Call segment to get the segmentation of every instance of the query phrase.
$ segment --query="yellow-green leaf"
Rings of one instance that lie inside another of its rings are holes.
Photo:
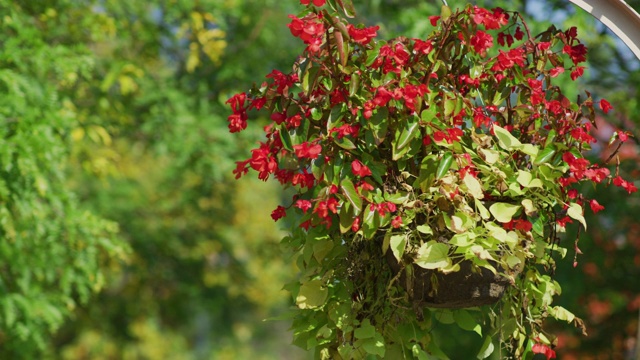
[[[567,215],[572,218],[579,221],[584,227],[586,231],[587,225],[585,219],[583,215],[583,211],[582,207],[578,204],[576,203],[572,203],[569,207],[567,211]]]
[[[362,199],[355,189],[353,182],[350,179],[346,178],[341,181],[340,185],[342,192],[347,198],[349,202],[353,205],[354,209],[354,214],[355,216],[359,215],[362,209]]]
[[[484,195],[482,187],[478,179],[469,174],[466,174],[463,180],[468,189],[468,193],[472,195],[475,199],[483,199]]]
[[[316,308],[324,304],[328,296],[328,289],[324,287],[321,280],[311,280],[301,285],[298,295],[296,298],[296,303],[300,309],[307,309]]]
[[[452,262],[448,256],[449,246],[443,243],[439,243],[435,241],[429,241],[421,246],[418,252],[415,264],[426,269],[435,269],[447,266]]]
[[[402,257],[404,253],[407,241],[406,235],[394,235],[392,236],[391,236],[389,245],[395,258],[396,258],[399,262]]]
[[[490,206],[489,210],[494,217],[500,222],[505,223],[510,222],[512,218],[521,207],[520,205],[515,205],[507,203],[495,203]]]
[[[495,135],[498,139],[498,143],[503,149],[508,150],[512,150],[520,148],[522,146],[521,142],[510,133],[510,132],[503,128],[494,124],[493,127]]]

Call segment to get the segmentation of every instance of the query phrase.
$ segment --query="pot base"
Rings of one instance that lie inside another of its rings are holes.
[[[473,271],[472,261],[467,260],[460,262],[460,270],[456,272],[445,274],[434,270],[424,269],[417,266],[413,267],[414,272],[410,291],[404,270],[400,277],[400,282],[405,290],[409,291],[412,301],[434,308],[448,308],[452,309],[467,308],[493,304],[500,300],[510,283],[509,279],[499,273],[495,274],[486,268]],[[388,250],[386,257],[391,269],[397,274],[401,269],[392,252]],[[433,288],[436,283],[437,288]]]

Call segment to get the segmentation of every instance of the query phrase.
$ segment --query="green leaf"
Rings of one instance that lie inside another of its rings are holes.
[[[464,310],[458,310],[453,312],[454,318],[457,325],[464,330],[471,331],[478,333],[478,335],[482,336],[482,329],[480,325],[469,313],[468,311]]]
[[[336,0],[340,7],[343,11],[346,17],[350,18],[354,18],[356,15],[355,7],[354,6],[352,0]]]
[[[342,192],[353,206],[354,210],[354,216],[359,215],[362,209],[362,199],[355,189],[353,182],[350,179],[346,178],[341,181],[340,185]]]
[[[335,137],[334,140],[335,143],[342,148],[348,150],[352,150],[356,148],[356,146],[351,140],[346,137],[342,137],[342,138]]]
[[[512,150],[520,148],[522,145],[519,140],[514,137],[510,132],[503,128],[494,124],[493,127],[495,135],[498,139],[498,143],[503,149],[508,150]]]
[[[448,152],[444,153],[441,159],[436,172],[436,179],[439,179],[443,177],[448,171],[452,164],[453,160],[453,155],[451,152]]]
[[[309,309],[316,308],[324,304],[328,296],[328,289],[323,286],[323,282],[320,280],[312,280],[302,284],[296,298],[296,303],[300,309]]]
[[[484,193],[481,185],[478,179],[469,174],[466,174],[463,180],[464,184],[466,185],[468,189],[468,193],[472,195],[475,199],[483,199],[484,197]]]
[[[412,354],[419,360],[429,360],[428,354],[423,350],[419,347],[421,346],[417,344],[414,344],[412,347]]]
[[[283,146],[283,148],[291,152],[293,152],[293,146],[291,137],[289,132],[283,129],[284,130],[279,131],[279,133]]]
[[[437,114],[437,110],[436,106],[430,106],[429,108],[422,111],[421,114],[421,120],[424,122],[429,123],[435,118]]]
[[[401,131],[396,130],[395,137],[392,150],[393,150],[393,159],[397,160],[399,159],[410,150],[408,146],[415,137],[420,134],[419,127],[419,123],[417,117],[411,117],[405,124]]]
[[[349,85],[349,94],[352,98],[358,89],[359,90],[360,81],[360,77],[357,73],[353,73],[352,75],[351,73],[351,79]]]
[[[314,258],[319,262],[317,263],[322,263],[327,254],[333,249],[333,242],[330,240],[322,240],[315,242],[313,245]]]
[[[350,230],[353,224],[354,218],[353,207],[349,202],[343,204],[340,210],[339,218],[339,222],[340,232],[344,234]]]
[[[545,149],[538,153],[538,154],[534,160],[534,165],[539,165],[543,163],[548,163],[553,157],[556,153],[556,152],[555,148],[551,147],[546,147]]]
[[[491,336],[487,336],[476,358],[480,360],[488,358],[493,352],[494,351],[494,347]]]
[[[531,158],[535,158],[539,152],[539,148],[536,146],[532,144],[522,144],[519,148],[518,146],[519,151],[525,154],[530,156]]]
[[[585,219],[583,215],[583,209],[580,205],[576,203],[572,203],[569,207],[567,211],[567,215],[572,218],[579,221],[584,227],[586,231],[587,225]]]
[[[398,192],[392,194],[386,193],[384,194],[384,198],[385,200],[393,203],[399,205],[403,204],[409,197],[409,194],[404,192]]]
[[[542,188],[542,183],[540,179],[535,178],[534,179],[532,173],[527,171],[521,170],[519,170],[517,180],[519,184],[526,188],[533,188],[535,187]]]
[[[575,319],[575,315],[571,312],[564,308],[560,306],[556,306],[549,309],[552,316],[559,320],[562,320],[567,322],[570,323]]]
[[[442,5],[441,8],[441,17],[442,21],[446,21],[451,15],[452,13],[451,9],[447,6],[446,5]]]
[[[494,217],[501,223],[506,223],[510,222],[512,218],[521,207],[520,205],[515,205],[507,203],[495,203],[490,206],[489,210]]]
[[[415,186],[420,188],[423,192],[427,192],[429,188],[432,184],[434,179],[437,172],[438,167],[435,155],[430,155],[424,158],[423,157],[420,167],[420,172],[417,180]]]
[[[475,204],[478,211],[482,219],[486,220],[490,218],[490,214],[489,212],[482,202],[477,199],[475,199]]]
[[[429,225],[420,225],[415,228],[419,231],[419,232],[428,235],[433,235],[433,231]]]
[[[384,140],[387,134],[389,121],[388,116],[389,116],[389,112],[387,107],[382,107],[377,109],[377,110],[369,120],[368,124],[373,134],[374,140],[376,143],[376,145],[380,145]]]
[[[479,153],[483,155],[484,160],[487,164],[491,165],[497,162],[500,158],[500,153],[497,151],[490,149],[479,149]]]
[[[452,260],[448,257],[449,247],[447,244],[441,243],[434,241],[429,241],[421,246],[417,254],[417,258],[414,264],[426,269],[435,269],[447,266]]]
[[[430,353],[429,359],[432,360],[449,360],[449,358],[439,347],[435,341],[430,341],[428,345],[427,344],[427,349],[428,353]]]
[[[364,211],[364,215],[362,227],[363,232],[365,239],[370,239],[374,236],[377,231],[379,227],[379,218],[376,211],[371,211],[370,206],[368,204]]]
[[[465,232],[467,233],[462,233],[454,235],[451,239],[450,238],[449,244],[454,245],[460,247],[467,246],[473,243],[470,236],[469,237],[469,232]]]
[[[332,108],[328,118],[327,121],[327,131],[329,131],[333,129],[333,128],[337,126],[337,124],[343,116],[343,106],[341,105],[337,105]]]
[[[395,258],[400,262],[405,250],[407,242],[407,238],[404,234],[402,235],[395,235],[391,236],[390,240],[390,244],[389,244]]]
[[[444,102],[444,115],[447,116],[451,116],[454,111],[456,106],[456,102],[455,99],[453,99],[447,98]]]
[[[369,319],[364,319],[360,327],[356,329],[355,328],[354,335],[357,339],[365,339],[372,338],[376,335],[376,331],[375,327],[371,324]]]

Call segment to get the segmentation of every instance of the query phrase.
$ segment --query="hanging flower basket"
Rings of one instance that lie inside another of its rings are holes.
[[[408,293],[411,300],[420,305],[432,308],[445,308],[450,309],[469,308],[494,304],[500,300],[508,287],[512,285],[511,281],[501,273],[494,273],[485,268],[473,268],[473,263],[467,259],[460,263],[458,271],[445,274],[434,270],[425,269],[418,267],[414,268],[412,274],[408,275],[391,252],[387,252],[386,259],[394,274],[399,274],[399,283]]]
[[[473,6],[454,12],[443,6],[442,14],[428,18],[434,31],[425,38],[376,39],[378,28],[351,24],[343,16],[353,16],[350,1],[317,1],[309,4],[300,16],[290,16],[289,30],[307,46],[289,73],[273,70],[262,84],[230,98],[229,130],[236,133],[246,128],[251,111],[267,114],[266,137],[247,160],[238,162],[234,172],[238,178],[253,168],[264,181],[271,177],[296,192],[291,201],[271,212],[274,220],[285,218],[292,225],[291,234],[282,240],[284,247],[294,252],[301,277],[288,286],[299,310],[294,320],[295,343],[308,348],[316,347],[323,358],[358,358],[371,354],[383,357],[389,353],[412,354],[417,357],[440,353],[430,334],[431,314],[450,315],[462,328],[488,334],[480,358],[490,355],[491,335],[505,331],[502,346],[515,357],[521,356],[531,340],[537,348],[550,349],[554,339],[543,331],[543,319],[549,316],[581,326],[581,319],[551,302],[561,287],[548,273],[567,252],[557,236],[569,222],[586,229],[584,209],[603,210],[596,200],[584,198],[575,186],[584,183],[613,184],[633,193],[635,186],[601,164],[593,164],[582,155],[596,140],[589,134],[595,117],[594,100],[588,92],[573,100],[566,97],[559,85],[577,79],[583,74],[587,48],[578,40],[576,28],[563,31],[553,28],[533,36],[519,14],[497,8],[489,10]],[[496,304],[502,311],[485,311],[476,316],[462,308]],[[611,143],[627,140],[627,133],[617,132]],[[612,107],[605,99],[598,102],[605,114]],[[408,325],[412,332],[410,338],[400,338]],[[506,324],[494,330],[491,325]]]

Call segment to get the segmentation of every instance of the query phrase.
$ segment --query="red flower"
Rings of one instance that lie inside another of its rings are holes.
[[[233,114],[228,117],[229,124],[228,127],[231,133],[240,132],[238,131],[244,130],[247,126],[247,117],[246,113],[241,113],[243,114]]]
[[[391,222],[392,227],[394,228],[398,228],[402,226],[403,225],[403,221],[401,216],[396,216]]]
[[[347,27],[349,35],[354,41],[362,45],[366,45],[371,42],[371,40],[377,36],[377,31],[379,28],[379,26],[370,27],[361,29],[355,28],[351,23]]]
[[[559,219],[556,221],[558,225],[559,225],[562,227],[566,227],[566,224],[569,223],[573,223],[573,220],[568,216],[566,216],[561,219]]]
[[[323,201],[318,202],[318,204],[315,210],[314,209],[314,213],[317,213],[320,218],[325,219],[325,220],[329,218],[329,212],[336,214],[338,210],[337,211],[338,201],[334,198],[330,198],[330,199]]]
[[[364,177],[372,175],[371,171],[368,167],[358,160],[354,160],[351,165],[351,169],[353,174],[357,176]]]
[[[483,24],[487,30],[495,29],[499,29],[503,25],[507,25],[509,16],[500,8],[495,8],[492,13],[489,10],[475,6],[473,10],[474,15],[473,19],[476,24]]]
[[[514,36],[518,41],[522,40],[524,36],[524,34],[519,26],[518,26],[515,31]]]
[[[432,26],[436,26],[438,21],[439,21],[440,17],[441,16],[429,16],[429,20]]]
[[[595,199],[590,201],[590,206],[594,214],[599,212],[600,211],[605,209],[604,206],[600,205]]]
[[[606,100],[605,99],[601,99],[599,104],[604,113],[607,114],[610,110],[614,109],[613,108],[610,103]]]
[[[617,131],[618,138],[619,138],[621,142],[626,142],[628,139],[628,134],[625,132],[621,131]]]
[[[546,345],[538,343],[537,343],[532,346],[532,351],[533,353],[542,354],[546,356],[547,360],[554,359],[556,358],[556,352]]]
[[[351,228],[353,232],[357,232],[360,228],[360,222],[361,222],[360,218],[355,218],[354,220]]]
[[[556,67],[550,70],[550,75],[553,79],[554,78],[558,76],[563,73],[564,73],[565,69],[562,67]]]
[[[258,179],[265,180],[268,178],[270,173],[275,173],[278,168],[277,160],[270,154],[270,149],[267,144],[261,143],[260,148],[252,150],[252,157],[249,162],[250,166],[255,170],[259,172]]]
[[[594,168],[596,167],[586,170],[584,174],[588,179],[597,183],[600,183],[610,175],[610,171],[606,168]]]
[[[575,81],[578,77],[582,76],[584,72],[584,67],[580,66],[576,66],[574,70],[573,71],[572,70],[570,75],[571,79]]]
[[[525,219],[513,219],[509,222],[503,224],[503,227],[507,230],[519,230],[523,232],[527,232],[532,230],[532,226],[531,222]]]
[[[232,109],[233,113],[238,113],[242,111],[244,108],[244,104],[247,97],[245,92],[236,94],[226,101],[226,104],[229,104]]]
[[[275,221],[279,220],[281,218],[286,216],[286,209],[282,206],[278,206],[271,214],[272,219]]]
[[[310,144],[307,142],[297,145],[293,145],[295,153],[298,158],[303,158],[316,159],[321,152],[323,148],[318,144]]]
[[[487,49],[493,46],[493,37],[489,34],[483,31],[478,30],[475,35],[471,37],[470,43],[476,53],[483,55],[485,54]]]
[[[307,50],[311,53],[316,53],[320,50],[320,46],[322,43],[325,29],[324,25],[320,20],[319,16],[312,14],[300,19],[293,15],[289,15],[292,21],[288,26],[293,36],[300,38],[304,43],[308,45]]]
[[[323,6],[326,2],[326,0],[313,0],[313,4],[318,7]],[[309,5],[310,1],[311,0],[300,0],[300,3],[303,5]]]
[[[635,185],[634,184],[623,179],[619,176],[615,177],[617,178],[614,178],[613,182],[615,186],[618,186],[623,188],[630,194],[637,191],[637,189]]]
[[[361,181],[358,185],[358,187],[360,190],[360,192],[365,191],[373,191],[374,189],[374,187],[370,184],[365,181]]]
[[[574,46],[566,45],[565,45],[563,49],[563,53],[568,54],[573,62],[573,63],[577,65],[578,63],[586,61],[586,58],[587,50],[586,46],[582,44],[579,44]]]
[[[294,206],[300,209],[304,212],[306,213],[312,206],[311,202],[307,200],[304,200],[300,199],[302,200],[297,200]]]
[[[414,42],[413,52],[417,54],[418,53],[420,53],[426,55],[430,53],[433,49],[433,42],[430,40],[425,41],[418,39],[413,38]]]

